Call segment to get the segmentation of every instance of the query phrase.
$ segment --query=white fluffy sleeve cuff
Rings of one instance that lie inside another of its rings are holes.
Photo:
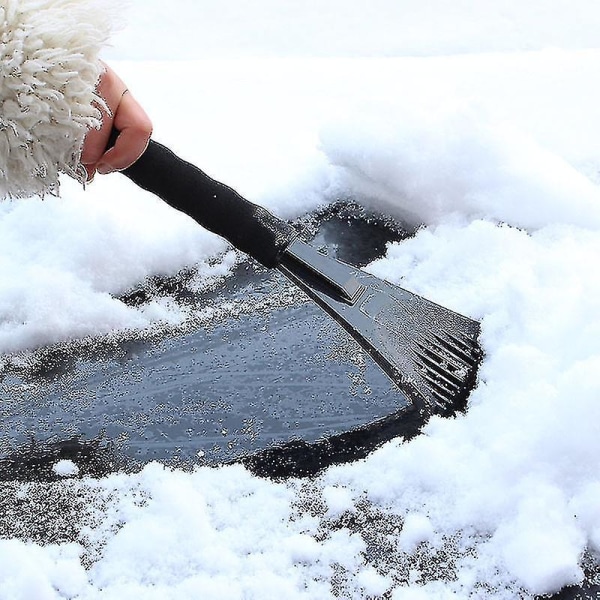
[[[114,13],[108,1],[100,0],[0,0],[0,198],[50,194],[58,193],[58,175],[63,172],[80,179],[80,156],[86,130],[100,125],[100,114],[96,103],[95,86],[102,70],[97,55],[111,33]]]

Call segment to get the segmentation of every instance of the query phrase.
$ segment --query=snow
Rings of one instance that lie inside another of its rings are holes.
[[[71,477],[77,475],[79,472],[79,468],[73,461],[65,459],[61,459],[53,467],[53,472],[58,475],[62,477]]]
[[[285,219],[300,216],[339,197],[349,197],[416,226],[415,237],[389,246],[386,255],[367,269],[480,321],[486,356],[466,413],[454,419],[436,418],[412,441],[393,440],[362,461],[332,467],[314,480],[273,482],[256,478],[239,466],[181,472],[152,463],[136,474],[18,486],[14,498],[59,498],[74,536],[48,544],[17,534],[0,539],[0,598],[7,598],[359,598],[529,598],[582,581],[584,561],[596,563],[600,547],[600,472],[599,337],[600,177],[600,48],[597,41],[600,9],[592,0],[453,2],[338,1],[226,3],[172,0],[166,13],[162,2],[134,0],[127,14],[128,23],[107,55],[155,121],[155,138]],[[0,364],[11,355],[55,342],[185,322],[189,314],[167,298],[141,307],[126,306],[118,296],[154,274],[171,275],[197,264],[199,287],[233,266],[225,244],[116,175],[98,178],[84,191],[64,180],[61,198],[0,203]],[[30,509],[42,521],[50,504],[40,501]]]

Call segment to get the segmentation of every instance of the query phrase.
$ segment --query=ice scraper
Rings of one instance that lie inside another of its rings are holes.
[[[277,268],[343,327],[359,343],[413,404],[429,412],[447,415],[462,407],[475,381],[481,352],[478,342],[479,323],[356,268],[325,255],[301,239],[299,232],[289,223],[278,218],[262,207],[249,202],[228,186],[214,180],[195,166],[181,159],[165,146],[151,140],[143,156],[123,173],[140,187],[155,194],[171,206],[187,214],[207,229],[225,238],[234,246],[269,268]]]

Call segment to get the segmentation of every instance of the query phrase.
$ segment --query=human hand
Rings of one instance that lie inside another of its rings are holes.
[[[100,107],[102,115],[102,125],[100,129],[91,129],[86,135],[82,150],[81,161],[87,172],[88,182],[92,179],[96,172],[103,174],[125,169],[130,166],[142,155],[146,148],[152,131],[152,123],[143,109],[128,90],[126,85],[111,68],[105,65],[105,69],[100,78],[97,88],[97,92],[105,101],[107,107]],[[120,132],[113,147],[106,149],[113,127]]]

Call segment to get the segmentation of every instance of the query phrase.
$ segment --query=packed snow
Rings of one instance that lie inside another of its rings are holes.
[[[77,475],[79,472],[79,467],[71,460],[64,459],[56,462],[56,463],[53,467],[53,472],[61,477],[71,477]]]
[[[583,581],[585,565],[597,564],[600,551],[600,349],[600,270],[596,267],[600,256],[600,7],[592,0],[417,2],[341,0],[221,3],[174,0],[168,3],[134,0],[126,14],[127,24],[106,55],[153,118],[156,139],[283,218],[297,218],[340,198],[349,198],[415,227],[414,237],[388,246],[386,255],[366,268],[373,273],[481,321],[485,358],[466,413],[451,419],[433,418],[417,438],[389,442],[363,461],[331,467],[315,479],[275,482],[255,477],[238,465],[183,472],[152,463],[136,474],[115,473],[103,479],[75,478],[76,464],[56,465],[64,480],[54,483],[3,483],[3,495],[16,509],[5,513],[0,544],[0,599],[184,598],[391,598],[395,600],[535,597]],[[126,330],[145,330],[184,322],[191,317],[177,302],[163,298],[138,307],[124,304],[118,297],[153,275],[172,275],[196,265],[199,286],[232,268],[226,244],[116,174],[98,178],[84,191],[71,181],[63,180],[61,197],[0,202],[0,362],[49,344]],[[41,537],[21,525],[19,510],[28,512],[22,523],[41,522],[71,534]]]

